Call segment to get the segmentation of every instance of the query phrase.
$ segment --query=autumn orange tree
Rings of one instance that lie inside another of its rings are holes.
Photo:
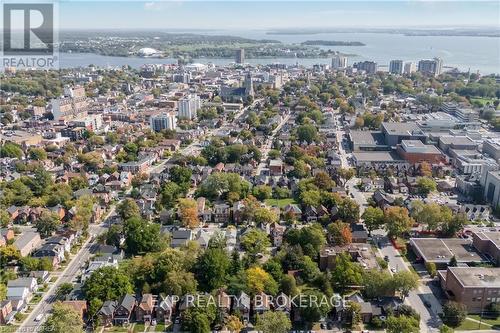
[[[330,242],[336,245],[342,246],[352,243],[352,234],[350,228],[348,224],[339,220],[328,225],[327,229]]]
[[[196,201],[192,199],[179,199],[179,213],[183,226],[192,229],[198,227],[200,223],[198,216],[198,213]]]

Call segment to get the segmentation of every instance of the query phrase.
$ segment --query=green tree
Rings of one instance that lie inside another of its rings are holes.
[[[299,290],[298,291],[296,280],[294,276],[286,274],[282,277],[280,286],[280,290],[286,295],[294,296],[298,294]]]
[[[230,259],[223,248],[209,248],[200,257],[196,266],[196,274],[197,280],[200,284],[201,288],[206,291],[210,291],[222,287],[225,283],[230,267]]]
[[[98,299],[102,301],[111,300],[116,300],[125,294],[134,292],[129,276],[117,268],[111,267],[104,267],[98,269],[91,274],[89,278],[85,280],[83,287],[84,294],[86,299]]]
[[[271,246],[268,236],[265,232],[259,229],[254,228],[249,230],[241,237],[240,242],[241,247],[251,256],[254,256],[259,253],[267,253],[267,248]]]
[[[255,328],[258,331],[265,333],[286,333],[292,328],[291,322],[288,316],[284,312],[276,311],[269,311],[257,316],[257,320]]]
[[[468,219],[466,214],[464,213],[458,213],[453,215],[453,217],[449,220],[444,222],[441,226],[441,232],[442,236],[447,237],[453,237],[460,231],[469,223],[469,219]]]
[[[83,332],[83,322],[80,314],[74,309],[70,306],[59,302],[57,302],[52,306],[52,311],[42,326],[41,331],[43,333],[61,333],[74,332],[76,333]]]
[[[396,237],[400,236],[409,231],[413,223],[412,219],[410,217],[406,208],[402,207],[392,206],[394,207],[388,207],[384,212],[384,221],[385,227],[390,237]]]
[[[256,224],[268,224],[277,223],[279,220],[279,216],[273,211],[265,207],[258,207],[254,212],[254,220]]]
[[[70,283],[63,283],[57,288],[56,293],[56,298],[60,300],[64,300],[65,297],[70,294],[73,289],[73,285]]]
[[[33,160],[42,161],[47,159],[47,152],[42,148],[31,147],[28,151],[29,158]]]
[[[48,210],[44,209],[41,213],[35,224],[37,230],[43,238],[50,236],[57,230],[61,223],[58,215]]]
[[[460,326],[465,319],[467,315],[466,306],[463,304],[451,301],[449,301],[442,307],[443,313],[442,317],[443,323],[451,327],[456,327]]]
[[[162,249],[163,243],[162,245],[160,234],[160,226],[157,224],[147,222],[138,217],[132,217],[125,221],[124,225],[125,243],[125,248],[127,253],[134,254],[149,252],[156,252]]]
[[[331,275],[332,279],[332,284],[338,288],[343,291],[350,285],[360,285],[362,282],[362,269],[357,263],[351,262],[351,258],[349,254],[345,253],[342,253],[335,258],[335,267],[333,270]]]
[[[432,178],[426,177],[419,177],[417,181],[417,186],[419,193],[425,196],[434,191],[436,191],[437,187],[436,183]]]
[[[393,275],[393,285],[395,290],[401,293],[403,298],[407,297],[410,291],[418,287],[419,281],[418,275],[411,271],[402,270],[397,272]]]
[[[305,297],[310,300],[314,299],[318,301],[314,302],[307,302],[306,306],[300,307],[300,313],[301,317],[305,322],[310,324],[318,321],[329,313],[331,309],[330,299],[324,294],[319,291],[312,289],[304,292]]]
[[[303,124],[305,125],[300,125],[297,129],[297,136],[299,141],[304,141],[310,144],[311,143],[317,139],[318,135],[317,130],[315,126],[310,124]]]
[[[301,248],[304,254],[312,258],[317,258],[320,250],[326,243],[326,238],[324,233],[323,228],[320,224],[313,224],[308,226],[301,229],[290,229],[285,235],[285,239],[288,244],[292,245],[300,245]]]
[[[14,143],[6,141],[1,147],[0,150],[0,157],[16,158],[21,159],[23,156],[23,151],[20,146]]]
[[[9,225],[10,221],[10,217],[8,213],[4,210],[1,210],[0,213],[0,226],[1,228],[5,228]]]
[[[258,185],[253,188],[252,191],[253,196],[262,201],[266,199],[268,199],[272,197],[272,189],[270,186],[266,185]]]
[[[381,228],[383,226],[384,220],[384,212],[378,207],[374,207],[368,206],[365,210],[362,216],[362,217],[367,228],[370,234],[373,230]]]
[[[386,321],[386,329],[388,333],[417,333],[420,331],[419,326],[419,321],[412,317],[404,316],[389,316]]]
[[[125,220],[129,219],[133,217],[137,217],[140,216],[140,210],[137,204],[133,199],[127,198],[125,200],[120,203],[117,207],[117,211],[120,216]]]

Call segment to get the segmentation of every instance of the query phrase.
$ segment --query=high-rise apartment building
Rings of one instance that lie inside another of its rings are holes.
[[[337,53],[333,56],[332,61],[332,69],[342,69],[347,68],[348,62],[348,58],[338,53]]]
[[[151,116],[150,121],[150,126],[155,132],[159,132],[166,129],[171,130],[175,130],[177,125],[177,119],[174,113],[162,113],[160,114]]]
[[[179,119],[187,119],[191,120],[197,117],[197,112],[201,107],[201,101],[199,96],[195,94],[191,94],[179,100],[178,106],[179,110],[178,115]]]
[[[406,62],[404,65],[404,74],[406,74],[408,75],[416,71],[415,64],[412,62]]]
[[[359,62],[353,65],[356,67],[358,71],[364,71],[368,74],[372,74],[376,73],[377,69],[377,63],[372,61],[362,61],[364,62]]]
[[[401,60],[391,60],[389,64],[389,72],[392,74],[402,74],[403,72],[403,61]]]
[[[442,72],[442,68],[443,64],[442,59],[438,58],[433,58],[435,59],[425,60],[420,60],[418,63],[418,71],[424,74],[436,76],[440,75]]]
[[[243,49],[238,49],[237,51],[236,49],[235,62],[238,64],[244,64],[245,62],[245,50]]]

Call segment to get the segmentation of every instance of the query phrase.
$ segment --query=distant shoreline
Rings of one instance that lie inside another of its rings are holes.
[[[500,32],[488,30],[481,31],[471,30],[397,30],[389,29],[373,30],[347,30],[343,29],[335,30],[330,30],[295,31],[292,30],[288,31],[267,31],[265,35],[287,35],[292,36],[325,34],[336,33],[356,33],[379,34],[398,34],[411,37],[412,36],[443,37],[479,37],[500,38]]]
[[[301,43],[301,45],[322,46],[365,46],[367,45],[363,43],[358,41],[338,41],[318,40],[308,40],[306,41]]]

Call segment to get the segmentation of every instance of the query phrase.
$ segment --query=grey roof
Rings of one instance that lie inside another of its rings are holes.
[[[115,301],[107,300],[109,301],[105,301],[99,312],[101,314],[108,316],[112,316],[117,306],[117,302]]]
[[[25,287],[30,288],[33,282],[33,280],[37,280],[35,278],[25,277],[23,278],[18,278],[14,280],[9,280],[7,286],[8,287]]]
[[[236,301],[236,307],[242,309],[242,308],[246,309],[250,309],[250,298],[246,293],[242,292],[240,292]]]
[[[26,231],[28,232],[23,232],[15,241],[13,244],[16,248],[21,249],[22,249],[36,237],[38,237],[40,236],[38,232],[34,231]]]
[[[369,145],[385,145],[384,136],[381,131],[366,131],[356,130],[354,131],[350,131],[349,135],[354,144]]]
[[[187,230],[176,230],[172,232],[172,239],[177,239],[190,240],[192,236],[192,232],[193,231],[185,229]]]
[[[383,122],[382,127],[388,134],[393,135],[399,135],[403,136],[410,135],[424,135],[421,129],[414,123],[410,122],[406,123],[397,122],[391,123],[393,122]]]
[[[123,296],[119,303],[120,306],[122,306],[130,311],[132,311],[135,305],[136,300],[134,296],[130,294],[127,294]]]

